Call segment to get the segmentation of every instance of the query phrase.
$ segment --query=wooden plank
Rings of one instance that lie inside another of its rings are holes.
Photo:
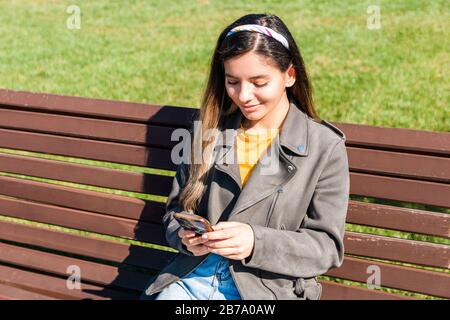
[[[407,179],[378,176],[367,174],[350,172],[350,194],[357,195],[407,202],[411,202],[436,206],[450,208],[450,184],[445,183],[429,182]]]
[[[354,286],[350,286],[326,280],[318,280],[322,285],[322,293],[321,300],[417,300],[417,298],[396,294],[385,292],[380,290],[370,289]]]
[[[344,239],[345,252],[349,254],[382,259],[409,263],[421,265],[448,269],[450,266],[450,246],[448,245],[419,241],[410,240],[352,232],[345,232]]]
[[[27,291],[22,289],[11,286],[0,284],[0,300],[56,300],[55,298],[48,296],[32,292]]]
[[[97,118],[127,120],[153,124],[180,127],[187,126],[194,118],[199,109],[193,108],[186,108],[161,105],[109,100],[103,99],[93,99],[91,98],[38,93],[0,89],[0,107],[7,108],[15,107],[21,110],[37,111],[56,114],[67,114],[80,115]]]
[[[35,270],[37,272],[47,273],[66,278],[72,274],[70,268],[74,266],[79,268],[81,281],[112,288],[134,290],[138,292],[143,291],[151,276],[143,273],[130,271],[112,266],[54,254],[11,245],[10,244],[0,243],[0,261],[6,264]]]
[[[61,161],[44,159],[11,154],[0,153],[0,167],[2,172],[12,173],[57,180],[108,188],[115,189],[166,196],[171,192],[173,177],[155,174],[148,174],[137,172],[85,165]]]
[[[0,176],[0,195],[2,195],[53,205],[63,206],[69,208],[112,215],[132,219],[160,223],[162,216],[165,212],[165,204],[161,202],[148,201],[136,198],[89,190],[84,189],[80,189],[53,184],[4,176]],[[5,205],[12,202],[1,201]]]
[[[122,263],[133,266],[156,270],[162,269],[170,260],[174,256],[173,252],[158,250],[141,246],[128,244],[94,237],[87,237],[76,234],[52,230],[44,228],[39,228],[21,224],[0,221],[0,239],[7,241],[28,245],[40,248],[45,248],[59,251],[63,253],[70,253],[96,259],[100,259],[120,264]]]
[[[402,128],[391,128],[366,125],[332,122],[335,125],[346,134],[346,146],[369,147],[390,150],[403,150],[432,155],[450,155],[450,133],[442,132],[437,132],[422,130],[418,130]]]
[[[124,143],[165,148],[170,149],[179,142],[171,140],[171,136],[176,127],[157,126],[130,122],[99,119],[91,119],[83,117],[61,115],[5,109],[0,109],[0,127],[22,131],[44,133],[55,135]]]
[[[347,147],[347,151],[350,170],[355,172],[375,174],[386,175],[396,177],[430,181],[443,182],[450,183],[450,157],[445,157],[429,156],[406,153],[382,151],[382,150],[365,149],[361,148]]]
[[[392,288],[429,295],[446,298],[450,298],[450,273],[436,272],[386,263],[346,256],[341,267],[329,270],[325,275],[358,282],[367,283],[369,278],[374,275],[379,275],[380,286]],[[371,279],[370,284],[374,283]]]
[[[346,222],[355,224],[378,227],[408,232],[424,234],[450,238],[450,214],[439,213],[422,210],[398,207],[380,204],[360,202],[359,201],[349,200]]]
[[[118,237],[124,237],[138,241],[151,243],[155,244],[166,245],[165,235],[161,225],[161,221],[157,224],[100,214],[96,213],[53,206],[22,201],[10,201],[5,198],[3,205],[9,201],[9,205],[4,206],[0,206],[2,214],[12,217],[65,227],[75,229],[97,233]]]
[[[84,211],[24,201],[18,201],[14,199],[0,199],[0,212],[4,215],[17,218],[74,229],[113,236],[118,237],[123,237],[143,242],[165,245],[166,243],[164,232],[161,226],[161,221],[157,224],[100,214]]]
[[[113,142],[98,141],[79,138],[56,136],[40,133],[32,133],[6,129],[0,129],[0,147],[59,155],[118,163],[149,167],[167,170],[176,170],[177,165],[171,162],[171,150],[159,148],[150,148],[142,146]]]
[[[35,273],[14,268],[0,264],[0,278],[3,284],[17,287],[21,289],[46,295],[59,299],[65,299],[69,300],[84,299],[102,300],[117,299],[130,300],[137,299],[140,295],[124,291],[120,291],[93,285],[87,283],[81,282],[81,289],[69,289],[66,284],[67,284],[66,279],[53,277],[47,275]]]

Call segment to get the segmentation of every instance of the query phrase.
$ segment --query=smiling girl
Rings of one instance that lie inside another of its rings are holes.
[[[218,136],[206,142],[203,135],[195,132],[192,141],[192,161],[198,143],[205,161],[200,164],[182,163],[178,167],[167,202],[167,211],[163,219],[168,244],[180,251],[149,285],[142,298],[159,299],[320,299],[322,288],[316,277],[342,264],[344,255],[343,239],[349,192],[349,176],[344,134],[328,122],[319,119],[314,109],[311,86],[301,55],[291,34],[286,26],[277,16],[266,14],[250,14],[240,18],[224,29],[218,39],[211,63],[209,78],[197,120],[201,121],[201,132],[217,128]],[[176,212],[195,213],[208,219],[214,226],[213,231],[200,236],[183,229],[173,217]],[[277,170],[267,174],[263,165],[267,160],[278,163]],[[229,130],[237,134],[231,142],[223,137]],[[214,148],[207,147],[214,142]]]

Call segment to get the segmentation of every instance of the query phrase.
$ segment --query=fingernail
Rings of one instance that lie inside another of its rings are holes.
[[[209,237],[205,234],[203,234],[202,237],[202,239],[206,239],[205,240]]]

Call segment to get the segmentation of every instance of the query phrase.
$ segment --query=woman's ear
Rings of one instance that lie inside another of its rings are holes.
[[[286,78],[285,76],[286,82],[286,87],[290,87],[295,83],[296,79],[296,71],[293,65],[291,64],[286,72]]]

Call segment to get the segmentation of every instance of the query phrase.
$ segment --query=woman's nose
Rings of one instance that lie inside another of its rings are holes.
[[[253,89],[251,85],[242,84],[240,87],[239,95],[239,99],[241,103],[247,103],[247,102],[252,100],[253,98]]]

